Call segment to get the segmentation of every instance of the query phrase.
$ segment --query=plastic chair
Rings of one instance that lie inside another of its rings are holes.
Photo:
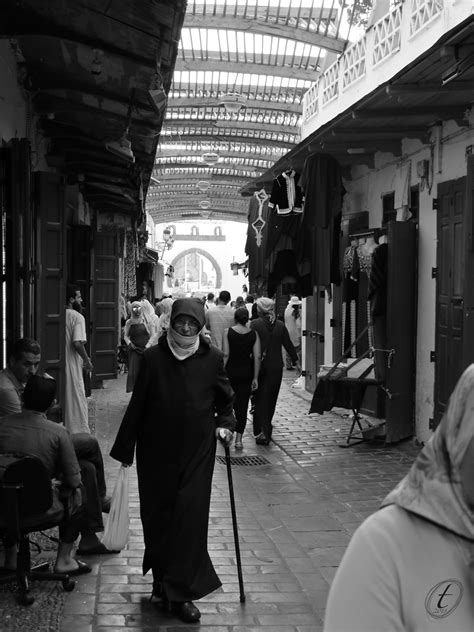
[[[65,509],[58,494],[53,493],[51,478],[41,460],[35,456],[16,453],[0,453],[0,535],[8,546],[17,544],[17,570],[0,569],[0,582],[5,583],[16,579],[18,587],[17,600],[21,605],[31,605],[35,600],[29,593],[31,580],[61,581],[64,589],[69,592],[75,588],[75,582],[65,573],[50,572],[48,562],[31,568],[29,533],[40,531],[57,526],[65,519]]]

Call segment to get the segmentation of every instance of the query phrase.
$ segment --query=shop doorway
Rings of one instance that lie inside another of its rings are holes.
[[[464,368],[463,337],[465,276],[466,232],[464,196],[466,179],[465,177],[438,185],[437,250],[436,318],[436,345],[435,349],[434,422],[435,427],[440,421],[445,410],[451,393]]]
[[[306,298],[306,314],[305,327],[303,331],[305,350],[305,389],[310,392],[315,392],[317,381],[317,376],[320,367],[324,360],[324,309],[325,293],[324,288],[319,288],[314,291],[313,295]]]

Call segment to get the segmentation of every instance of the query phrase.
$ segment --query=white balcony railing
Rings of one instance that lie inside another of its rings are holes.
[[[351,46],[341,58],[342,66],[342,86],[343,90],[365,75],[366,71],[366,42],[365,38],[363,38]]]
[[[374,43],[372,57],[373,66],[375,66],[400,49],[401,43],[402,7],[400,4],[393,9],[385,16],[374,25]]]
[[[310,132],[318,123],[327,121],[330,115],[334,116],[357,100],[394,75],[423,52],[428,49],[449,29],[466,18],[472,12],[472,0],[395,0],[391,10],[381,19],[369,28],[362,39],[348,47],[338,60],[326,69],[304,96],[302,125],[304,138],[306,132]]]
[[[443,8],[443,0],[411,0],[411,5],[410,36],[412,36],[418,32],[439,15]]]

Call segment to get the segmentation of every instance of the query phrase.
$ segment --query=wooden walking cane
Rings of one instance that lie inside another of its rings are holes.
[[[231,509],[236,557],[240,595],[240,602],[245,603],[245,598],[240,551],[237,522],[232,476],[230,452],[228,444],[224,444],[225,456],[227,470],[229,490]]]

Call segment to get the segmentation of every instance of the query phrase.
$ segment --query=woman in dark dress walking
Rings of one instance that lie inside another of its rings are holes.
[[[256,443],[262,445],[268,445],[272,435],[272,422],[281,384],[283,372],[283,364],[282,345],[287,352],[293,365],[299,366],[297,353],[290,339],[289,333],[285,325],[275,317],[275,302],[271,299],[263,297],[256,300],[259,317],[250,322],[250,328],[258,333],[261,343],[262,360],[259,378],[259,386],[253,397],[254,408],[253,419],[253,427]]]
[[[217,436],[226,443],[231,443],[235,420],[233,409],[233,391],[224,369],[222,352],[211,345],[202,333],[205,322],[204,306],[199,299],[178,299],[173,303],[169,329],[157,343],[144,352],[139,375],[129,404],[110,455],[124,464],[132,464],[136,445],[137,468],[141,515],[145,545],[143,573],[153,569],[153,596],[159,599],[163,608],[169,609],[185,622],[197,622],[201,614],[192,601],[203,597],[221,586],[207,550],[208,525],[212,478],[214,468]]]
[[[134,301],[131,305],[131,309],[132,315],[126,322],[124,330],[124,339],[125,343],[128,347],[128,369],[126,385],[126,393],[132,392],[138,374],[144,349],[148,347],[151,336],[150,328],[145,319],[143,313],[143,307],[140,301]]]
[[[246,326],[249,319],[249,314],[246,307],[242,307],[235,310],[234,317],[235,325],[228,329],[224,330],[223,341],[224,362],[230,382],[235,394],[234,407],[234,412],[237,420],[235,442],[235,450],[243,450],[242,437],[246,427],[248,406],[251,392],[258,388],[258,378],[261,360],[260,341],[258,334]]]

